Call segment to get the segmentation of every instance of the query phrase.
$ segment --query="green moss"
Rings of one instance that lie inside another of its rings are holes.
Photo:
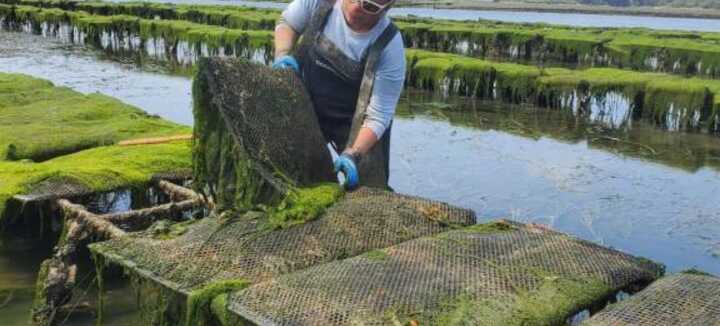
[[[191,292],[187,299],[187,313],[185,321],[185,325],[208,325],[212,318],[212,312],[211,305],[216,297],[226,295],[231,292],[246,288],[250,284],[247,280],[241,279],[236,280],[226,280],[213,283],[202,288]],[[214,305],[221,304],[226,305],[220,301]],[[224,308],[219,311],[224,311]]]
[[[479,234],[493,234],[507,232],[512,231],[518,229],[507,221],[500,220],[500,221],[489,222],[489,223],[476,224],[468,227],[462,228],[463,231]]]
[[[552,107],[562,107],[567,104],[564,99],[577,93],[581,95],[602,98],[610,92],[621,93],[644,116],[664,125],[671,108],[687,110],[681,117],[680,128],[701,128],[709,131],[716,127],[711,124],[720,116],[720,96],[715,96],[720,90],[720,81],[694,78],[682,78],[674,75],[655,73],[643,73],[612,68],[596,68],[577,70],[558,68],[540,69],[533,66],[508,63],[493,62],[450,54],[416,50],[408,50],[406,54],[408,65],[408,83],[417,88],[436,91],[444,95],[464,95],[488,99],[499,99],[506,102],[517,103],[525,102]],[[700,125],[695,127],[694,117],[699,117]]]
[[[35,293],[32,307],[39,310],[44,308],[47,304],[47,289],[45,286],[45,282],[47,278],[50,266],[50,260],[45,259],[41,264],[38,272],[37,277],[35,288]]]
[[[205,74],[198,73],[193,80],[193,96],[194,138],[192,154],[193,160],[193,177],[197,186],[196,190],[202,192],[209,191],[208,195],[215,199],[216,211],[220,212],[231,209],[242,211],[254,209],[259,198],[263,196],[262,179],[258,174],[253,174],[249,160],[243,157],[224,120],[221,115],[210,102],[212,95],[207,92],[208,86]],[[281,199],[270,198],[270,203]],[[197,71],[203,71],[202,66]],[[207,185],[209,189],[203,188]]]
[[[90,191],[100,192],[129,187],[141,187],[148,184],[154,174],[162,172],[189,170],[191,166],[189,144],[185,142],[175,143],[124,147],[114,146],[99,147],[60,157],[40,163],[22,162],[8,162],[0,161],[0,212],[4,212],[5,204],[10,197],[30,191],[38,182],[47,181],[70,182],[86,186]]]
[[[178,237],[184,234],[188,231],[188,227],[192,225],[198,221],[194,219],[177,223],[173,223],[168,220],[161,220],[153,224],[148,230],[152,235],[154,239],[161,240],[170,240]]]
[[[183,295],[128,270],[126,270],[136,294],[137,305],[141,315],[137,324],[144,325],[162,326],[177,325],[181,325],[184,321],[186,315],[185,310],[187,302],[187,298]]]
[[[656,79],[649,82],[646,89],[646,95],[645,99],[646,107],[652,113],[655,120],[662,125],[666,124],[668,114],[672,113],[679,117],[678,126],[683,129],[691,127],[693,116],[697,111],[702,121],[706,121],[711,114],[711,109],[712,95],[709,90],[705,81],[698,79],[672,80],[673,79]],[[671,108],[676,112],[670,112]]]
[[[443,312],[428,324],[447,325],[562,325],[568,317],[577,312],[593,305],[599,299],[605,298],[612,294],[612,288],[597,280],[581,280],[559,277],[548,276],[543,279],[537,288],[527,291],[521,290],[510,297],[503,296],[492,298],[473,299],[465,295],[446,301],[442,308]]]
[[[323,184],[311,187],[303,188],[297,188],[290,191],[285,199],[283,199],[279,205],[270,209],[269,220],[269,224],[271,228],[285,228],[297,224],[301,224],[319,217],[324,211],[338,200],[342,196],[343,192],[339,185],[330,183],[332,184]]]
[[[217,296],[212,300],[210,308],[212,312],[214,325],[227,326],[253,325],[242,318],[228,310],[228,301],[231,294],[222,294]]]
[[[191,132],[189,128],[149,115],[143,111],[112,98],[99,94],[84,95],[63,87],[53,87],[51,83],[24,75],[0,73],[0,159],[17,160],[28,159],[39,161],[93,147],[111,145],[122,140],[182,134]]]
[[[29,158],[42,159],[53,158],[42,162],[22,161],[0,161],[0,217],[5,217],[5,202],[12,196],[30,191],[38,182],[49,181],[80,184],[95,192],[108,191],[119,188],[138,187],[147,184],[155,173],[190,169],[190,148],[187,142],[122,147],[118,146],[109,146],[120,140],[157,136],[189,133],[191,129],[149,115],[142,111],[111,98],[97,94],[83,95],[65,88],[55,88],[49,82],[22,75],[0,73],[0,157],[15,159]],[[56,157],[68,153],[73,154]]]
[[[546,64],[579,64],[585,66],[597,66],[626,67],[646,71],[661,71],[682,74],[720,77],[720,33],[698,33],[622,28],[587,28],[541,24],[524,24],[483,21],[456,21],[410,17],[397,17],[393,19],[401,30],[409,47],[489,58]],[[202,40],[212,47],[218,47],[218,39],[225,38],[223,29],[272,31],[280,15],[280,10],[250,8],[239,6],[187,5],[140,2],[113,3],[97,2],[74,3],[66,1],[44,0],[1,0],[5,3],[21,4],[15,11],[22,17],[30,19],[37,23],[44,21],[62,21],[64,17],[85,13],[92,16],[134,16],[148,23],[156,18],[166,21],[178,22],[173,35],[184,35],[193,40]],[[202,27],[193,27],[189,30],[183,30],[181,21],[223,28],[205,32]],[[119,25],[113,23],[96,21],[97,26]],[[657,66],[652,65],[657,58]],[[0,11],[14,10],[5,8]]]
[[[104,277],[103,273],[108,264],[102,255],[99,255],[91,251],[92,258],[94,263],[97,283],[97,287],[98,299],[96,311],[97,311],[96,324],[97,326],[103,325],[104,311],[104,302],[105,304],[104,295]]]
[[[386,250],[379,249],[375,249],[368,252],[362,255],[364,257],[372,261],[382,261],[388,258],[389,256]]]
[[[688,269],[681,272],[679,273],[686,274],[703,276],[714,276],[711,274],[694,268],[690,268],[692,269]]]
[[[36,32],[40,32],[41,24],[47,22],[56,24],[61,23],[71,24],[85,34],[85,42],[101,48],[101,40],[104,33],[125,34],[132,36],[139,36],[143,43],[158,39],[164,39],[170,66],[175,69],[180,65],[176,51],[178,42],[187,42],[194,51],[199,51],[203,46],[208,48],[211,54],[218,55],[221,48],[228,52],[247,58],[254,58],[257,51],[265,54],[264,60],[270,61],[272,53],[272,32],[267,30],[249,31],[233,29],[220,26],[207,25],[190,21],[184,20],[174,15],[169,15],[179,19],[166,19],[156,20],[153,14],[143,12],[140,17],[130,15],[138,13],[131,10],[100,10],[104,15],[98,15],[85,12],[59,9],[46,9],[30,6],[16,6],[0,10],[0,14],[4,14],[8,18],[10,23],[22,24],[29,22],[36,26]]]

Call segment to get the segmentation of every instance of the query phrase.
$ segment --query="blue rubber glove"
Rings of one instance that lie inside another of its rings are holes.
[[[283,55],[275,60],[272,66],[273,69],[291,69],[295,71],[295,72],[299,74],[300,73],[300,69],[299,64],[295,58],[291,56],[287,55]]]
[[[334,162],[335,173],[341,172],[345,175],[345,180],[341,184],[345,189],[352,190],[358,186],[359,182],[359,176],[355,157],[349,153],[343,152]]]

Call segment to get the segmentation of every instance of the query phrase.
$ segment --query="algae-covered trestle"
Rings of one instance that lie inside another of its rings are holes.
[[[641,118],[671,130],[719,133],[720,124],[720,81],[693,73],[699,68],[714,71],[711,67],[720,55],[716,42],[720,37],[713,33],[703,34],[624,30],[576,30],[565,27],[499,25],[464,22],[434,22],[400,19],[399,24],[408,43],[407,60],[407,86],[448,95],[457,95],[514,103],[523,103],[571,111],[579,115],[623,115],[621,121],[610,127],[619,128]],[[214,8],[210,6],[183,6],[123,4],[86,4],[68,5],[63,2],[24,1],[21,5],[0,5],[3,28],[27,31],[60,38],[69,42],[90,45],[139,63],[156,62],[186,73],[204,56],[239,57],[269,64],[273,53],[272,34],[267,25],[268,17],[277,17],[278,13],[238,8]],[[653,69],[642,69],[646,63],[652,63]],[[525,54],[519,53],[521,49],[533,52]],[[589,64],[577,64],[584,60]]]
[[[537,24],[518,24],[489,21],[449,21],[411,17],[395,17],[408,47],[473,56],[479,58],[509,60],[516,62],[530,62],[537,65],[554,66],[608,67],[716,78],[720,77],[720,48],[717,43],[718,33],[707,32],[699,33],[676,31],[662,31],[625,28],[586,28]],[[4,0],[0,3],[36,8],[36,12],[60,9],[66,12],[86,12],[95,16],[136,17],[149,20],[157,18],[170,21],[182,21],[231,29],[271,31],[280,15],[278,10],[259,9],[235,6],[187,5],[134,2],[126,3],[44,0]],[[107,18],[122,25],[122,19]]]
[[[35,322],[48,322],[74,309],[74,304],[67,305],[77,284],[79,253],[88,239],[123,236],[127,231],[146,227],[156,219],[172,217],[181,218],[185,213],[203,207],[205,200],[163,179],[182,182],[188,179],[191,165],[190,146],[186,140],[191,131],[188,127],[175,124],[109,97],[98,94],[85,95],[64,87],[56,87],[50,82],[23,75],[0,73],[0,201],[0,230],[15,237],[43,240],[60,237],[55,255],[42,265],[38,279],[33,314]],[[102,198],[101,193],[107,193],[109,197],[124,193],[137,199],[151,203],[162,193],[174,202],[153,207],[118,213],[104,213],[87,210],[74,202],[87,202],[90,197]],[[169,140],[161,143],[148,142],[160,138]]]
[[[475,323],[498,321],[516,324],[528,319],[543,325],[557,324],[581,310],[598,307],[620,290],[633,291],[663,275],[663,266],[542,228],[505,221],[476,225],[474,212],[435,201],[398,194],[383,189],[365,188],[345,193],[327,179],[327,154],[309,103],[300,86],[286,98],[275,97],[272,92],[297,84],[297,77],[288,71],[275,71],[247,62],[217,58],[202,60],[194,86],[196,128],[193,155],[195,188],[209,196],[216,205],[209,218],[181,225],[183,231],[170,235],[151,229],[89,246],[101,264],[118,264],[130,273],[141,294],[145,322],[156,324],[236,324],[248,321],[260,324],[316,324],[440,322]],[[311,153],[294,160],[271,149],[294,142],[301,153]],[[254,77],[236,81],[239,87],[223,87],[239,75]],[[301,133],[307,136],[300,142],[293,137]],[[279,125],[268,126],[269,120]]]

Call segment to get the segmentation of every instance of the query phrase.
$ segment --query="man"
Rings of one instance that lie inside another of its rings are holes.
[[[403,87],[406,67],[402,37],[386,14],[396,0],[293,0],[282,14],[282,18],[275,30],[275,62],[272,67],[293,69],[301,76],[312,99],[325,140],[334,143],[343,152],[335,161],[335,170],[345,175],[345,188],[353,189],[360,183],[375,186],[387,186],[389,174],[389,151],[390,129],[396,106]]]

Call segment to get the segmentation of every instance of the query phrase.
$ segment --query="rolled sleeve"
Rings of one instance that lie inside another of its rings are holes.
[[[282,13],[280,22],[289,25],[292,29],[298,33],[302,33],[309,21],[314,9],[317,4],[317,0],[293,0]]]
[[[402,37],[399,32],[382,53],[375,78],[374,85],[369,105],[367,109],[363,126],[371,129],[378,139],[380,139],[390,124],[394,116],[396,107],[404,85],[406,66],[404,48]]]

